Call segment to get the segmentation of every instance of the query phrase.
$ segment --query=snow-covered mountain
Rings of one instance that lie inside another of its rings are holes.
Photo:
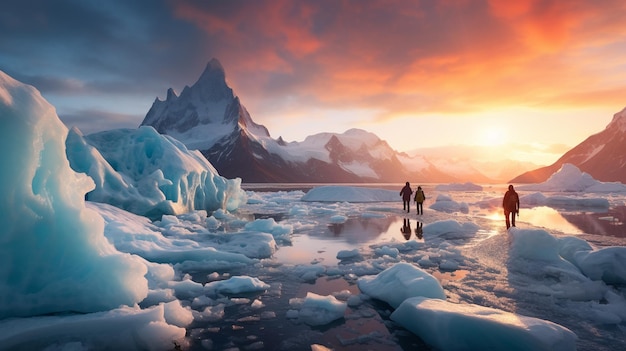
[[[274,140],[265,127],[254,122],[245,108],[226,82],[224,69],[217,59],[212,59],[196,83],[190,87],[186,86],[179,96],[170,88],[164,101],[157,98],[141,124],[152,126],[160,133],[169,135],[181,141],[190,149],[200,150],[222,175],[228,178],[240,177],[245,182],[403,182],[407,180],[423,182],[441,182],[458,181],[455,177],[440,170],[426,159],[397,152],[374,134],[360,129],[351,129],[342,134],[332,133],[322,133],[310,136],[301,142],[286,142],[280,137]]]
[[[166,101],[156,99],[141,125],[150,125],[162,134],[167,134],[185,143],[189,149],[207,150],[227,137],[234,137],[239,132],[244,132],[250,139],[262,139],[269,138],[269,133],[265,127],[254,123],[247,112],[226,82],[224,69],[218,60],[212,59],[207,65],[204,71],[196,83],[190,87],[186,85],[179,97],[170,87],[167,92]]]
[[[514,183],[539,183],[544,181],[561,168],[563,164],[569,163],[577,166],[580,170],[589,174],[598,180],[605,182],[620,181],[618,182],[626,183],[626,148],[626,108],[614,115],[612,120],[604,130],[587,138],[587,139],[566,153],[552,165],[536,169],[522,174],[511,180]]]

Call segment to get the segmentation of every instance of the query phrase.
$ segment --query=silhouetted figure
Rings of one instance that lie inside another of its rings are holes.
[[[417,212],[418,215],[423,215],[423,202],[424,202],[426,198],[421,186],[418,186],[418,187],[415,193],[414,201],[416,202]]]
[[[407,211],[408,214],[410,211],[409,207],[410,205],[411,196],[413,192],[410,186],[410,182],[406,182],[405,186],[401,189],[400,194],[401,197],[402,195],[403,203],[403,209]]]
[[[412,232],[409,219],[405,218],[403,222],[403,226],[401,229],[403,236],[406,240],[409,240],[412,233]]]
[[[415,230],[416,237],[421,240],[423,237],[423,223],[418,221],[417,224],[417,226]]]
[[[508,230],[511,225],[515,228],[515,215],[519,216],[519,205],[520,207],[519,197],[517,193],[514,189],[513,185],[509,185],[508,190],[505,194],[503,200],[503,204],[502,204],[506,221],[506,226]],[[511,216],[511,219],[508,217]]]

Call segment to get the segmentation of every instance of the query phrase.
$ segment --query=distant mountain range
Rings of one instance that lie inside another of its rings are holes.
[[[537,165],[509,161],[493,164],[476,162],[470,159],[452,160],[405,153],[396,151],[374,134],[360,129],[351,129],[343,133],[322,133],[310,136],[301,142],[286,142],[280,137],[274,140],[266,127],[254,122],[249,113],[226,82],[226,74],[218,59],[212,59],[194,85],[188,86],[178,95],[170,87],[165,100],[156,99],[141,125],[153,126],[159,133],[169,135],[181,141],[190,149],[197,149],[209,160],[222,176],[229,178],[239,177],[245,182],[335,182],[339,183],[388,182],[403,182],[407,181],[427,183],[460,182],[491,183],[505,182],[512,177]],[[547,171],[543,180],[558,169],[559,165],[554,165],[553,171]],[[518,182],[531,181],[532,177],[520,178],[515,178]],[[592,171],[580,168],[600,179]]]
[[[569,163],[577,166],[580,170],[589,174],[594,178],[600,181],[607,182],[618,181],[622,183],[626,183],[626,108],[615,114],[612,120],[604,130],[587,138],[587,139],[567,152],[552,165],[536,169],[522,174],[514,178],[509,182],[516,183],[538,183],[546,180],[564,164]]]
[[[526,161],[507,159],[502,151],[503,147],[498,147],[482,145],[446,145],[448,146],[426,147],[407,151],[408,155],[420,156],[425,158],[437,166],[438,169],[459,178],[464,180],[462,183],[469,181],[476,183],[504,183],[524,172],[530,169],[539,168],[538,164]]]
[[[245,182],[403,182],[407,180],[426,182],[445,182],[459,180],[454,176],[441,171],[434,165],[424,158],[411,156],[396,151],[374,134],[360,129],[351,129],[342,134],[322,133],[310,136],[301,142],[285,142],[281,137],[273,140],[267,128],[254,122],[246,109],[226,82],[224,69],[217,59],[212,59],[196,83],[185,87],[179,96],[170,88],[164,101],[157,98],[141,124],[154,127],[159,133],[169,135],[183,142],[188,148],[199,150],[223,176],[230,178],[239,177]]]

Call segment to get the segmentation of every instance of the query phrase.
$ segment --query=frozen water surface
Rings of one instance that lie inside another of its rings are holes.
[[[247,274],[258,277],[272,286],[268,291],[247,298],[262,301],[263,307],[255,310],[252,303],[226,306],[223,319],[206,323],[196,323],[188,329],[194,337],[191,348],[202,349],[200,340],[208,338],[216,348],[236,347],[243,349],[262,345],[267,349],[308,349],[315,344],[338,350],[383,349],[387,350],[416,349],[430,350],[430,346],[389,318],[394,309],[386,303],[362,294],[356,283],[361,276],[375,275],[399,262],[408,262],[431,273],[443,287],[449,302],[484,306],[557,323],[577,333],[577,350],[609,350],[625,347],[623,323],[604,324],[602,304],[609,306],[609,302],[597,296],[587,296],[595,289],[604,290],[602,286],[581,288],[578,284],[594,285],[593,281],[572,283],[579,276],[556,272],[564,268],[544,270],[534,262],[528,262],[528,267],[519,269],[520,263],[508,257],[512,239],[504,228],[502,214],[497,206],[506,186],[480,192],[445,192],[455,203],[468,203],[469,213],[435,211],[428,208],[438,192],[428,185],[424,186],[429,195],[424,216],[401,211],[401,203],[377,202],[303,202],[299,200],[307,188],[288,189],[288,185],[276,185],[272,192],[249,190],[251,201],[236,212],[238,216],[260,219],[269,218],[293,228],[290,241],[281,243],[273,256],[252,267],[229,270],[230,275]],[[601,247],[624,244],[622,218],[619,205],[607,209],[537,206],[527,207],[523,205],[517,228],[525,230],[543,229],[556,237],[575,235]],[[349,304],[344,317],[321,326],[310,326],[289,314],[293,309],[289,302],[292,298],[304,298],[309,292],[334,297]],[[623,304],[623,288],[619,285],[611,285],[616,294],[621,296],[613,307]],[[201,282],[209,272],[192,273],[194,280]],[[579,224],[584,217],[586,222],[601,223],[590,228]],[[409,222],[411,230],[408,240],[402,228]],[[607,225],[622,235],[613,236],[604,229]],[[419,222],[422,226],[421,238],[414,232]],[[610,202],[619,204],[623,199],[613,197]],[[497,205],[485,206],[485,201]],[[574,198],[581,195],[569,194]]]

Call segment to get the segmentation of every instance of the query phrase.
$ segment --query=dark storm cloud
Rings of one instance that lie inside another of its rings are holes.
[[[180,84],[198,74],[197,70],[209,59],[197,48],[209,46],[203,33],[184,21],[172,18],[168,3],[149,1],[45,1],[10,1],[3,2],[0,16],[0,39],[0,68],[11,75],[32,78],[26,82],[49,92],[73,92],[73,88],[81,84],[88,92],[117,93],[154,92],[167,89],[168,84]]]

